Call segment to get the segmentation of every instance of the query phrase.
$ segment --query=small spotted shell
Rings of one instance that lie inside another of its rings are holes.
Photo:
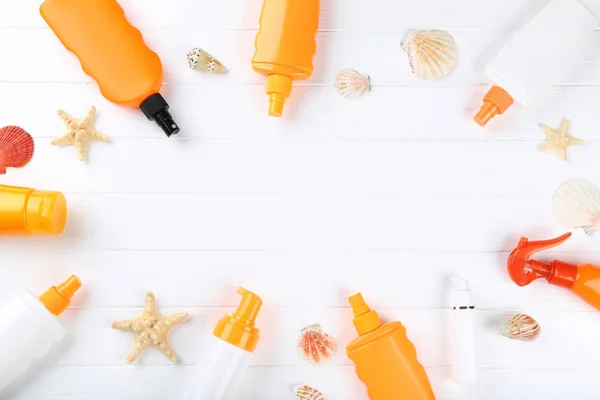
[[[192,69],[204,72],[219,74],[223,74],[227,72],[227,70],[221,62],[220,62],[207,52],[200,48],[195,48],[187,54],[188,65]]]
[[[514,314],[512,317],[505,321],[501,328],[501,334],[509,338],[524,341],[532,341],[538,338],[541,332],[541,328],[537,321],[528,315],[522,314]]]
[[[298,351],[302,358],[316,365],[322,365],[328,362],[334,355],[337,349],[337,345],[335,340],[321,329],[320,325],[312,325],[302,329],[300,341],[298,345]]]
[[[307,385],[303,385],[295,388],[295,393],[299,400],[325,400],[325,395],[316,389]]]

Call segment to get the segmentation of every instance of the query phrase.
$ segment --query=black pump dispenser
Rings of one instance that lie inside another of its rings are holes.
[[[143,112],[150,121],[155,121],[168,137],[175,134],[179,133],[180,129],[172,117],[168,110],[169,106],[163,97],[158,93],[152,95],[142,102],[140,106],[141,111]]]

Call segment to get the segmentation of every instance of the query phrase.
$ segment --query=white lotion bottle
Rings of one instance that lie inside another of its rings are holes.
[[[53,286],[40,297],[36,296],[28,291],[23,291],[0,306],[0,365],[0,393],[12,382],[27,370],[33,361],[40,358],[65,336],[65,330],[57,318],[70,304],[70,299],[81,286],[80,280],[72,275],[68,280],[57,287]]]
[[[255,349],[259,339],[259,331],[255,326],[255,321],[262,305],[261,298],[243,288],[238,288],[238,294],[242,295],[242,299],[236,311],[231,316],[227,315],[220,319],[213,333],[210,343],[212,347],[210,357],[197,368],[184,395],[182,400],[232,400],[242,379],[249,366]]]
[[[449,345],[452,375],[453,381],[459,384],[471,383],[475,382],[476,378],[475,325],[475,309],[468,281],[461,278],[451,278],[451,286],[449,300]]]
[[[507,41],[501,49],[485,67],[485,75],[495,84],[484,98],[484,103],[474,119],[479,125],[484,126],[495,116],[503,113],[515,102],[523,107],[528,108],[541,100],[550,87],[558,83],[583,57],[591,42],[594,29],[598,26],[598,21],[592,12],[578,0],[553,0],[532,19]]]

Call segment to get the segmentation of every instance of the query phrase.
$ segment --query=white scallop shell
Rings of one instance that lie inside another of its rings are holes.
[[[307,385],[297,386],[294,391],[299,400],[325,400],[325,396],[318,390],[314,388]]]
[[[554,195],[552,203],[552,209],[556,219],[564,228],[583,228],[588,235],[594,232],[600,225],[600,189],[593,183],[584,179],[573,179],[565,182],[559,186]]]
[[[541,328],[538,322],[533,318],[524,314],[515,314],[502,325],[500,334],[509,338],[524,341],[532,341],[538,338],[541,333]]]
[[[455,40],[448,32],[441,30],[413,30],[407,36],[402,44],[402,47],[408,55],[411,68],[413,73],[422,79],[431,80],[438,80],[448,75],[454,68],[458,60],[458,49]]]
[[[336,87],[339,94],[346,99],[349,100],[357,99],[370,90],[371,85],[369,76],[362,75],[358,71],[351,69],[343,69],[338,75],[336,79]]]

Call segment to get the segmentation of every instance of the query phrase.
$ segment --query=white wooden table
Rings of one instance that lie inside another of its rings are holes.
[[[39,292],[75,272],[86,286],[62,318],[70,333],[62,348],[46,357],[10,398],[14,400],[175,400],[180,396],[195,366],[207,352],[206,341],[217,319],[236,305],[239,284],[261,294],[266,305],[259,319],[262,338],[240,393],[239,400],[293,400],[291,386],[304,383],[320,388],[330,400],[367,399],[344,348],[355,335],[346,297],[357,290],[388,320],[398,319],[406,325],[439,399],[465,399],[449,377],[445,322],[446,279],[454,274],[470,279],[478,308],[479,378],[474,399],[599,399],[600,314],[565,291],[540,282],[523,289],[513,284],[506,273],[505,260],[521,235],[543,240],[563,232],[551,215],[550,199],[557,186],[566,179],[583,176],[600,184],[600,64],[588,56],[568,80],[553,88],[546,105],[530,113],[516,107],[483,130],[470,120],[487,88],[478,60],[491,42],[503,37],[517,17],[540,6],[543,0],[323,0],[314,78],[296,86],[282,119],[268,118],[264,79],[253,72],[250,65],[261,0],[120,0],[128,16],[163,60],[167,83],[163,91],[183,132],[170,140],[138,111],[123,109],[109,103],[45,25],[33,0],[0,0],[0,125],[21,125],[36,137],[36,155],[29,166],[0,177],[0,183],[59,190],[67,194],[70,215],[65,233],[57,238],[5,238],[0,240],[0,300],[22,286]],[[182,361],[171,365],[160,353],[149,351],[133,367],[124,363],[133,337],[109,328],[113,320],[138,316],[147,290],[154,290],[162,313],[190,312],[190,321],[174,330],[170,338]],[[451,77],[434,84],[413,77],[399,43],[411,28],[447,29],[453,33],[461,51],[460,63]],[[78,162],[74,149],[51,147],[50,139],[64,132],[57,108],[81,117],[93,103],[99,109],[97,127],[111,137],[111,144],[93,144],[88,165]],[[306,365],[295,352],[299,331],[310,323],[319,323],[339,341],[339,352],[327,367]],[[539,122],[558,126],[564,116],[572,119],[572,134],[587,142],[570,150],[568,163],[535,149],[543,140]],[[539,320],[544,332],[533,344],[510,341],[496,333],[504,313],[525,311]],[[371,75],[374,90],[356,103],[343,100],[332,87],[337,73],[347,66]],[[599,238],[578,234],[547,257],[600,263]],[[226,76],[204,75],[187,69],[186,53],[198,45],[220,59],[232,71]],[[600,49],[600,34],[595,37],[595,50]],[[600,0],[588,4],[598,12]]]

